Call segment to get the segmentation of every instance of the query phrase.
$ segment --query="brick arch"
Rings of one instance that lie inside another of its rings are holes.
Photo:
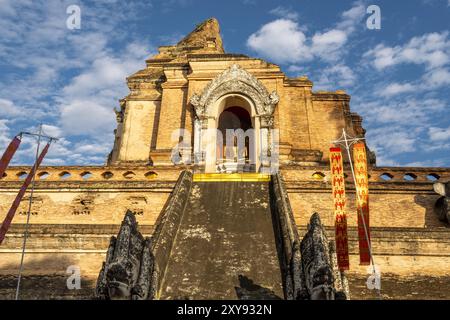
[[[247,97],[253,101],[256,110],[256,114],[261,117],[263,127],[270,127],[273,123],[273,115],[275,107],[279,100],[279,98],[276,92],[269,93],[263,84],[255,77],[237,64],[233,64],[230,68],[221,73],[206,86],[201,95],[194,94],[190,99],[190,103],[194,106],[195,112],[198,119],[203,120],[212,114],[214,106],[217,100],[226,95],[235,94],[239,94]]]

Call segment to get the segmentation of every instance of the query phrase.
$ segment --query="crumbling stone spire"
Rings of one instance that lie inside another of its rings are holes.
[[[223,45],[222,40],[220,33],[220,28],[218,20],[215,18],[210,18],[197,25],[197,27],[177,44],[177,47],[190,47],[211,48],[215,48],[218,53],[224,53]]]

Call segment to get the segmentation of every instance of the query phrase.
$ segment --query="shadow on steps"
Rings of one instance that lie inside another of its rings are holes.
[[[282,300],[282,298],[277,295],[271,290],[256,284],[252,280],[245,276],[241,275],[238,276],[240,287],[235,287],[236,293],[239,300]]]

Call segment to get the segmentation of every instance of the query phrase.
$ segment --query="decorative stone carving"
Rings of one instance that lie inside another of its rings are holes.
[[[37,196],[33,196],[32,199],[32,204],[31,208],[30,215],[35,216],[39,215],[39,213],[44,203],[44,199],[41,197]],[[30,201],[29,197],[25,197],[20,201],[20,206],[18,210],[18,214],[22,216],[28,216],[29,202]]]
[[[72,215],[90,215],[93,210],[94,210],[95,206],[95,195],[92,193],[85,193],[80,195],[74,199],[72,204],[73,208]]]
[[[97,281],[96,292],[96,297],[100,299],[115,300],[138,300],[153,299],[155,294],[152,284],[156,283],[155,261],[151,249],[151,239],[143,237],[137,229],[137,223],[135,218],[131,211],[127,211],[119,231],[117,238],[112,236],[106,257],[106,261],[104,262]]]
[[[442,196],[436,201],[434,207],[434,211],[438,217],[440,221],[450,223],[450,181],[444,182],[438,182],[434,183],[433,187],[435,192]]]
[[[261,127],[264,128],[273,128],[274,122],[274,120],[272,116],[265,116],[261,117]]]
[[[300,247],[302,259],[302,266],[305,278],[305,284],[311,300],[322,300],[349,299],[348,284],[344,273],[339,271],[337,267],[337,261],[334,243],[328,241],[318,213],[314,213],[311,218],[308,226],[308,230],[301,243]]]
[[[197,117],[201,119],[207,117],[208,113],[208,108],[223,95],[231,93],[238,93],[246,95],[254,101],[257,114],[261,116],[267,116],[271,117],[274,111],[275,106],[279,101],[279,97],[275,91],[269,94],[269,93],[262,83],[255,77],[237,64],[233,64],[231,67],[220,74],[207,85],[201,95],[194,94],[190,99],[190,103],[194,106]]]
[[[274,110],[273,107],[274,106],[279,102],[279,98],[278,94],[274,91],[273,92],[269,94],[269,95],[264,102],[264,107],[265,105],[266,114],[272,114]]]
[[[114,106],[114,111],[116,115],[116,120],[118,124],[123,123],[125,107],[126,107],[126,100],[122,99],[124,100],[120,100],[120,110],[117,110]]]
[[[274,208],[275,228],[278,240],[277,244],[280,253],[286,299],[291,300],[341,300],[350,299],[348,284],[344,273],[338,270],[334,241],[328,241],[320,220],[319,214],[315,213],[311,217],[307,232],[300,242],[287,192],[280,174],[276,174],[272,176],[271,189],[271,207]]]

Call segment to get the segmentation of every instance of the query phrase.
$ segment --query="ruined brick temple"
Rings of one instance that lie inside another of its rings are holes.
[[[159,47],[158,53],[146,61],[146,67],[127,78],[130,93],[120,101],[113,147],[105,166],[67,166],[41,167],[37,174],[20,298],[41,299],[143,298],[166,299],[323,299],[372,299],[378,296],[366,287],[367,266],[359,266],[354,188],[349,168],[347,178],[350,269],[345,275],[337,271],[334,250],[334,218],[329,169],[329,143],[339,137],[344,129],[354,137],[365,137],[361,117],[350,110],[350,96],[340,89],[334,92],[314,91],[313,84],[307,77],[289,78],[276,65],[258,58],[224,52],[217,19],[208,19],[176,45]],[[450,298],[450,240],[448,210],[450,168],[377,167],[375,153],[369,152],[370,216],[372,246],[376,262],[381,272],[381,293],[384,298]],[[0,298],[14,298],[27,211],[27,198],[25,196],[4,242],[0,247]],[[3,220],[30,167],[9,167],[0,181],[0,215]],[[245,143],[242,161],[225,157],[226,150],[215,134],[228,128],[252,130],[251,143]],[[70,265],[80,267],[81,290],[70,290],[66,285]],[[266,171],[273,166],[272,129],[279,129],[278,173]],[[179,135],[174,135],[180,128],[185,130]],[[436,188],[436,181],[444,182]]]

